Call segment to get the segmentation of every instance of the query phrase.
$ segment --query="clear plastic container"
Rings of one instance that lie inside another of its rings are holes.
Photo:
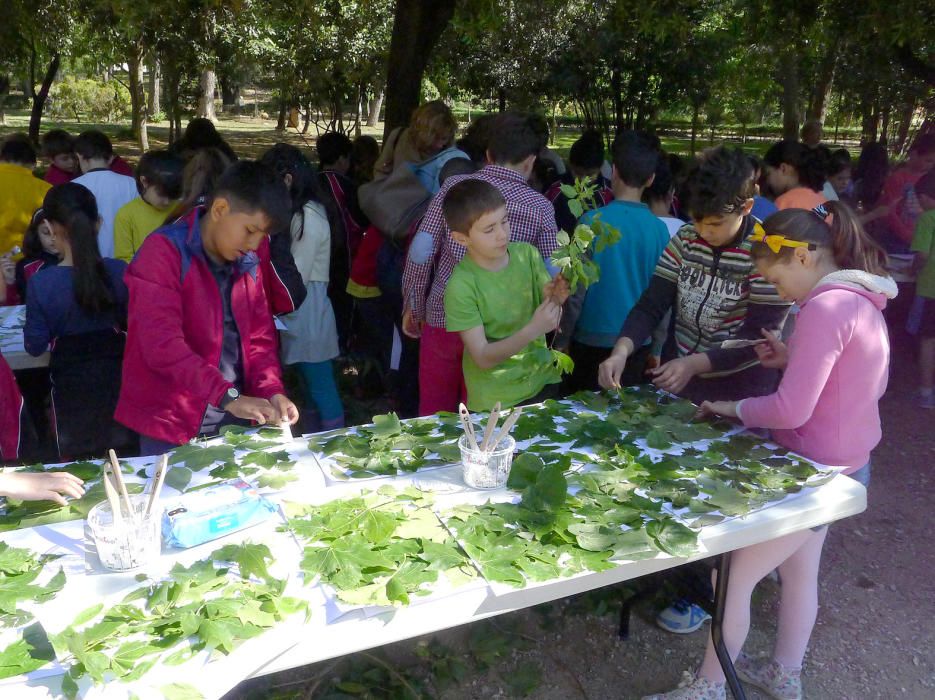
[[[130,500],[136,514],[136,519],[132,520],[124,516],[122,525],[115,527],[112,509],[108,501],[104,501],[91,508],[87,520],[100,562],[105,568],[116,571],[126,571],[146,565],[155,560],[161,554],[161,530],[162,508],[157,498],[148,517],[143,517],[149,498],[149,494],[131,495]]]
[[[459,447],[461,452],[464,482],[470,487],[482,489],[489,489],[501,487],[505,485],[509,475],[516,443],[512,436],[507,436],[500,442],[495,451],[486,451],[476,450],[468,444],[467,435],[462,435],[459,441]]]

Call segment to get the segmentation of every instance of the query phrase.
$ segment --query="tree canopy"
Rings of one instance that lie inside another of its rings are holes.
[[[31,134],[35,139],[52,84],[66,74],[82,78],[104,75],[124,83],[131,101],[131,128],[146,148],[146,119],[154,115],[154,77],[162,77],[164,113],[177,137],[184,113],[213,117],[215,88],[219,88],[224,107],[234,107],[245,85],[260,85],[274,93],[283,126],[287,112],[295,108],[319,129],[353,130],[386,93],[386,129],[405,123],[429,82],[442,98],[496,110],[512,107],[576,116],[582,124],[607,132],[626,127],[651,127],[667,115],[679,114],[691,123],[693,137],[698,129],[728,121],[746,131],[766,122],[781,124],[785,136],[794,136],[805,119],[859,124],[863,139],[903,143],[913,127],[930,116],[935,105],[935,48],[932,43],[933,5],[925,0],[668,0],[500,0],[153,0],[10,0],[0,32],[0,109],[6,93],[19,86],[33,111]]]

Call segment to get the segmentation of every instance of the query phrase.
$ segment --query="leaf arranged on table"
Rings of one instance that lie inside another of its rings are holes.
[[[457,463],[461,455],[456,441],[461,432],[451,423],[450,414],[429,419],[417,419],[413,421],[401,421],[395,413],[374,416],[372,425],[359,427],[356,434],[346,432],[315,436],[309,440],[309,448],[331,457],[338,466],[332,469],[332,475],[338,479],[390,476],[416,471],[420,469]]]
[[[235,452],[232,446],[225,444],[209,446],[196,442],[192,442],[176,448],[170,452],[169,462],[170,466],[181,465],[193,471],[199,471],[218,462],[226,463],[235,461]]]
[[[73,624],[50,639],[58,660],[69,667],[62,689],[67,697],[77,696],[77,679],[88,675],[95,684],[110,683],[112,678],[124,682],[138,680],[157,664],[173,665],[184,662],[203,650],[226,655],[246,640],[257,636],[292,614],[308,611],[305,603],[282,595],[286,582],[272,577],[267,570],[273,556],[267,546],[248,543],[221,547],[206,558],[187,567],[176,564],[164,580],[152,580],[132,591],[119,604],[106,609],[98,604],[79,614]],[[240,575],[232,574],[230,564],[236,564]]]
[[[65,574],[61,569],[44,585],[35,583],[46,565],[59,557],[55,555],[38,555],[27,549],[13,547],[4,542],[0,542],[0,628],[19,627],[28,623],[34,618],[31,614],[19,608],[19,604],[26,602],[45,602],[51,599],[65,586]],[[47,664],[54,657],[49,653],[49,645],[44,632],[37,622],[23,630],[20,639],[0,651],[0,679],[15,676],[35,670]]]
[[[407,605],[413,596],[429,595],[443,573],[453,585],[476,576],[465,555],[441,524],[431,509],[431,502],[423,493],[410,489],[399,492],[388,487],[353,498],[336,500],[319,506],[306,506],[293,511],[287,526],[306,544],[301,566],[309,583],[318,577],[334,589],[338,598],[351,605]]]

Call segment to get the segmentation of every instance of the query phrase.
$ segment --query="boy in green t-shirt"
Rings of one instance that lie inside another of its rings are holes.
[[[922,307],[919,327],[920,345],[919,357],[920,369],[920,387],[919,406],[923,408],[935,408],[935,392],[932,387],[935,382],[935,170],[932,170],[916,183],[915,190],[920,205],[924,212],[917,220],[911,249],[916,255],[914,267],[918,272],[916,280],[916,293]]]
[[[458,183],[448,191],[443,204],[443,213],[454,240],[466,248],[465,258],[456,266],[447,285],[444,298],[447,331],[460,333],[465,347],[463,369],[468,398],[467,403],[471,410],[490,410],[498,400],[505,409],[537,397],[547,384],[558,383],[560,376],[545,342],[545,334],[556,329],[560,321],[561,307],[568,295],[568,285],[561,276],[551,279],[538,250],[525,242],[510,242],[510,231],[504,199],[497,189],[485,181],[470,179]]]

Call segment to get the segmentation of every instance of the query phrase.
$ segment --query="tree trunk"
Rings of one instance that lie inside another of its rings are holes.
[[[216,87],[216,74],[212,68],[206,66],[201,73],[199,83],[199,92],[198,105],[196,115],[198,117],[209,119],[213,122],[217,121],[214,98]]]
[[[286,131],[286,123],[288,107],[284,98],[280,102],[280,106],[277,124],[276,129],[278,131]]]
[[[0,124],[5,124],[5,107],[8,97],[12,81],[8,75],[4,74],[0,74]]]
[[[219,79],[223,110],[232,112],[237,105],[241,89],[240,85],[235,83],[221,75]]]
[[[809,119],[816,119],[824,123],[834,78],[840,45],[840,41],[834,40],[828,47],[818,67],[815,84],[812,91],[807,115]]]
[[[903,153],[907,144],[913,114],[915,110],[915,99],[909,98],[908,102],[904,105],[898,116],[899,124],[895,149],[896,153]]]
[[[798,140],[800,119],[799,110],[799,84],[798,63],[795,51],[792,47],[788,47],[781,54],[779,63],[780,77],[780,82],[782,89],[783,139]]]
[[[386,110],[384,129],[384,140],[393,129],[407,124],[414,109],[419,103],[422,77],[432,53],[441,35],[453,16],[457,0],[435,0],[428,2],[421,0],[397,0],[390,48],[387,65]]]
[[[29,127],[29,137],[35,143],[39,143],[39,134],[43,110],[51,87],[60,65],[60,54],[55,52],[46,70],[40,90],[33,98],[33,102]]]
[[[696,142],[699,120],[700,105],[693,105],[693,110],[691,124],[691,141],[690,145],[691,151],[691,155],[694,156],[696,152]]]
[[[147,127],[146,100],[143,84],[143,49],[142,42],[138,41],[131,45],[127,61],[129,76],[129,88],[131,104],[131,129],[143,153],[149,150]]]
[[[501,86],[498,90],[498,111],[502,113],[506,111],[507,95],[506,89]]]
[[[161,70],[159,62],[153,57],[150,68],[149,79],[148,112],[151,117],[162,111],[161,98]]]
[[[369,108],[368,117],[366,122],[368,127],[376,127],[378,123],[381,109],[383,104],[385,93],[384,85],[374,85],[374,94],[369,103]]]

